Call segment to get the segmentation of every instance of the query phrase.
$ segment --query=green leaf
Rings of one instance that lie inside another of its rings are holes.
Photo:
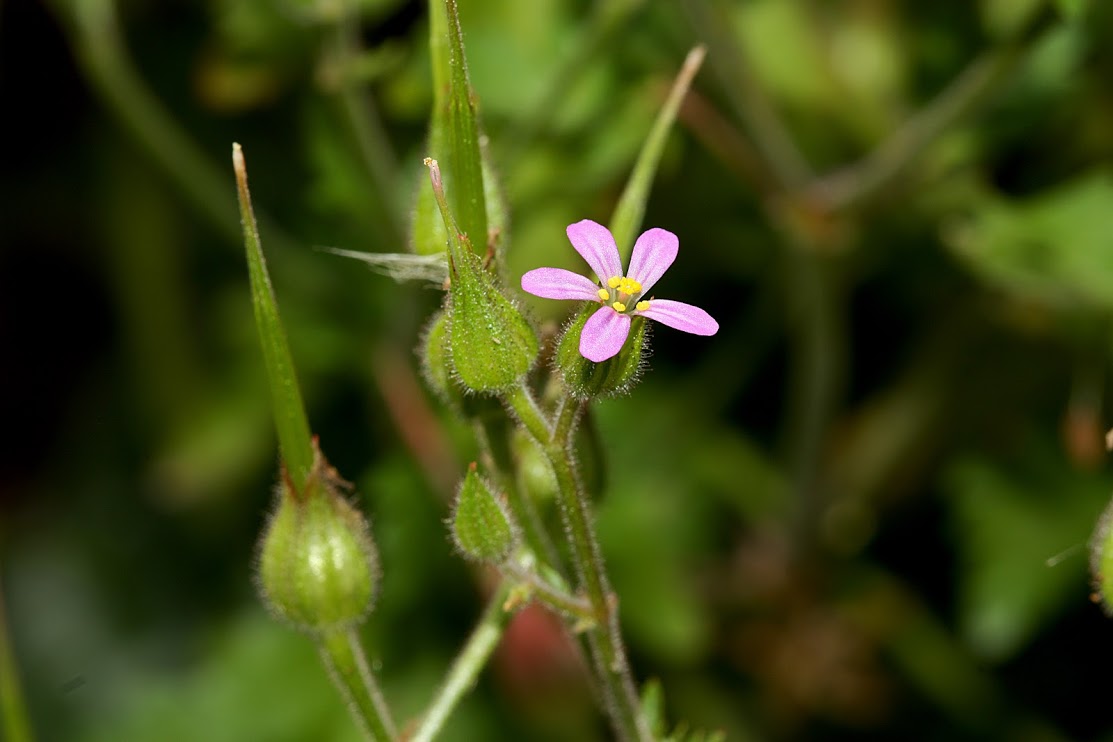
[[[635,235],[641,226],[650,187],[655,176],[668,134],[676,118],[680,105],[701,65],[705,55],[704,47],[696,47],[688,54],[679,74],[643,145],[630,177],[610,220],[610,229],[614,237],[624,264],[628,261],[634,243]]]
[[[309,427],[288,344],[267,270],[251,201],[244,158],[239,144],[233,144],[233,163],[236,176],[246,255],[249,271],[254,313],[265,362],[272,403],[272,407],[282,458],[292,482],[299,491],[304,488],[313,468],[314,454]]]

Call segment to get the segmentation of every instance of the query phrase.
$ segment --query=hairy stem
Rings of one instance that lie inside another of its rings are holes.
[[[445,681],[424,714],[418,727],[409,738],[409,742],[430,742],[442,729],[450,714],[463,697],[474,685],[477,678],[497,646],[512,615],[504,606],[512,588],[512,583],[504,581],[491,597],[481,618],[450,669]]]
[[[360,728],[368,738],[377,742],[389,742],[395,740],[397,736],[394,725],[384,699],[372,674],[356,631],[351,629],[326,633],[318,638],[318,644],[324,664]]]
[[[554,425],[550,426],[536,404],[530,390],[523,383],[506,394],[505,401],[526,429],[540,444],[554,472],[558,486],[558,501],[566,529],[578,578],[597,619],[598,628],[585,633],[597,675],[615,732],[621,740],[652,740],[652,734],[641,712],[619,628],[617,607],[608,583],[600,549],[593,528],[588,504],[570,454],[570,444],[581,405],[568,399],[562,402]]]

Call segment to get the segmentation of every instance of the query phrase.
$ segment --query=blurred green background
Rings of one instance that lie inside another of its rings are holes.
[[[1104,453],[1113,329],[1113,11],[1105,0],[675,0],[459,0],[472,80],[511,214],[507,275],[541,265],[579,266],[562,230],[576,219],[607,221],[644,137],[688,48],[704,42],[710,52],[667,147],[644,222],[679,234],[681,251],[660,292],[707,308],[723,327],[711,340],[657,328],[651,372],[630,397],[599,405],[596,422],[613,458],[596,509],[637,677],[662,679],[671,718],[743,739],[1113,740],[1104,682],[1113,663],[1113,626],[1091,601],[1085,545],[1112,488]],[[313,246],[403,252],[432,98],[425,3],[402,0],[53,0],[0,2],[0,421],[0,577],[7,623],[36,735],[43,740],[356,740],[356,732],[306,639],[271,621],[254,598],[250,568],[277,461],[249,299],[230,163],[231,142],[244,145],[270,268],[315,430],[336,469],[357,484],[382,554],[382,592],[365,636],[398,718],[419,714],[480,609],[488,582],[453,555],[443,522],[452,485],[473,453],[466,434],[423,389],[411,350],[440,293],[397,283]],[[445,739],[584,740],[607,738],[580,669],[553,621],[535,610],[517,620],[480,684],[451,720]],[[541,325],[559,322],[570,305],[519,296]]]

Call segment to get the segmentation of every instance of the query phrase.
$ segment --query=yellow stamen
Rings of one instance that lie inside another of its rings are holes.
[[[610,306],[617,311],[621,313],[626,311],[626,307],[623,303],[616,301]]]
[[[605,302],[610,300],[610,296],[609,292],[605,289],[599,289],[597,293],[600,299]]]
[[[650,301],[641,301],[636,304],[636,310],[643,312],[649,309],[650,305]]]
[[[615,276],[608,279],[607,284],[610,288],[614,289],[618,287],[623,279],[619,276]]]
[[[623,293],[630,295],[633,295],[641,292],[642,288],[640,282],[631,278],[622,278],[619,283],[619,290]]]

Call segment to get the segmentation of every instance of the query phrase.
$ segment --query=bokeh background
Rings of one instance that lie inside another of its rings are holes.
[[[742,740],[865,739],[1108,740],[1113,625],[1092,601],[1086,544],[1112,489],[1104,447],[1113,327],[1113,14],[1105,0],[597,0],[459,0],[472,80],[512,218],[506,261],[511,280],[536,265],[578,266],[562,230],[581,217],[606,221],[686,50],[703,42],[710,52],[666,149],[644,222],[679,234],[682,251],[659,291],[707,307],[723,327],[711,340],[657,328],[650,373],[630,397],[598,405],[596,422],[610,457],[598,522],[638,677],[661,679],[671,717]],[[6,0],[0,6],[0,573],[7,627],[35,731],[41,740],[355,740],[357,735],[306,639],[271,621],[253,595],[251,563],[277,463],[252,317],[230,163],[231,142],[243,144],[273,278],[316,434],[371,516],[384,570],[381,597],[364,634],[398,717],[419,714],[480,610],[489,581],[453,555],[443,522],[453,481],[474,454],[466,434],[422,387],[412,348],[440,293],[419,284],[402,285],[314,246],[403,252],[432,98],[425,3],[408,0]],[[451,722],[446,740],[586,740],[607,738],[574,655],[551,619],[532,610],[514,624],[493,664]],[[520,297],[540,325],[559,323],[568,305]]]

